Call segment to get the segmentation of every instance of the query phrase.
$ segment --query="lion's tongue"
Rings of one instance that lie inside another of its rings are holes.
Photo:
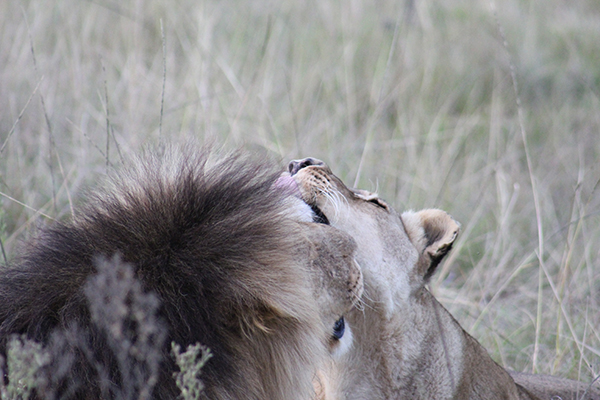
[[[289,175],[284,173],[275,181],[274,186],[279,189],[283,190],[291,195],[297,196],[298,197],[302,197],[297,184],[295,180]]]

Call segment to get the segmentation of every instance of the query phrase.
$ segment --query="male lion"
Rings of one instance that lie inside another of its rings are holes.
[[[353,327],[355,341],[352,350],[348,352],[321,375],[322,397],[349,399],[581,399],[600,398],[598,390],[577,382],[550,377],[515,374],[515,381],[508,372],[492,360],[484,348],[471,336],[463,330],[459,324],[424,286],[440,262],[450,250],[459,230],[459,224],[443,211],[432,209],[415,212],[410,211],[399,215],[373,193],[347,188],[322,161],[308,158],[289,163],[289,173],[296,181],[300,197],[312,208],[321,220],[351,235],[357,242],[357,259],[364,276],[364,311],[354,310],[346,315],[346,319]]]
[[[168,146],[133,163],[86,197],[86,203],[69,222],[56,222],[36,233],[19,251],[16,259],[0,271],[0,354],[6,355],[7,341],[14,333],[50,346],[59,341],[62,362],[50,364],[52,369],[42,382],[47,391],[38,390],[35,396],[86,399],[111,398],[140,398],[175,399],[180,394],[172,374],[178,370],[169,353],[171,341],[185,347],[197,343],[207,346],[213,355],[201,372],[205,388],[201,398],[273,400],[308,399],[314,395],[313,379],[323,360],[342,346],[347,347],[341,316],[349,311],[362,293],[362,275],[354,260],[355,240],[337,229],[314,222],[314,211],[290,193],[275,166],[233,154],[219,160],[199,149]],[[133,295],[127,295],[120,307],[134,311],[132,316],[120,309],[99,311],[106,320],[89,311],[96,301],[110,301],[131,278],[132,274],[144,292],[154,293],[160,302],[157,324],[167,327],[166,340],[161,340],[153,324],[141,326],[139,319],[153,303],[148,300],[134,307]],[[148,348],[158,344],[158,369],[152,366]],[[95,278],[96,268],[109,271],[108,277]],[[131,327],[137,327],[136,337],[123,336]],[[103,279],[104,286],[90,284]],[[123,311],[123,319],[114,318]]]

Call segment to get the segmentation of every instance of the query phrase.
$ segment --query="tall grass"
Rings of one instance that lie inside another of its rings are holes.
[[[265,148],[285,160],[308,155],[323,159],[348,183],[377,191],[399,209],[437,207],[448,210],[464,227],[454,251],[432,283],[432,291],[501,364],[511,368],[589,380],[600,373],[600,112],[600,61],[597,43],[600,36],[600,3],[594,0],[496,1],[496,16],[488,0],[405,1],[190,1],[30,0],[0,2],[0,169],[0,237],[9,259],[18,243],[37,224],[68,217],[84,189],[142,147],[163,140],[212,141],[227,147]],[[511,75],[512,66],[518,84],[521,118]]]

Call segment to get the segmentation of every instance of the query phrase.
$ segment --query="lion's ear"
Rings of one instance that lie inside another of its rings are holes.
[[[437,266],[451,249],[460,229],[460,224],[444,211],[436,209],[427,209],[417,212],[410,211],[402,213],[401,217],[408,235],[411,241],[419,253],[419,259],[417,263],[417,272],[426,282],[433,274]]]

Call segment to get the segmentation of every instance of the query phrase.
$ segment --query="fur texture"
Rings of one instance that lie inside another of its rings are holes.
[[[446,213],[440,210],[409,211],[399,215],[374,193],[347,188],[321,160],[306,159],[291,162],[288,169],[298,184],[304,200],[335,227],[351,235],[357,242],[357,260],[362,269],[365,283],[364,311],[354,310],[346,317],[354,329],[355,343],[353,349],[322,373],[322,398],[335,399],[473,399],[529,399],[572,398],[573,388],[586,387],[575,382],[554,378],[548,379],[514,376],[521,385],[516,383],[506,370],[493,361],[483,347],[463,329],[451,315],[424,287],[438,265],[451,248],[459,232],[459,225]],[[599,399],[598,388],[591,388],[583,399]],[[572,383],[560,386],[559,381]]]
[[[312,380],[316,370],[331,350],[331,331],[336,320],[353,306],[362,289],[362,279],[353,258],[355,245],[350,237],[328,226],[312,223],[312,211],[303,203],[275,184],[280,173],[274,165],[233,154],[219,159],[200,149],[167,147],[160,151],[148,153],[89,194],[73,220],[54,224],[37,232],[22,248],[7,268],[0,271],[0,352],[5,353],[8,338],[15,333],[46,344],[52,342],[53,332],[63,332],[61,351],[70,352],[70,368],[63,381],[55,383],[61,397],[87,399],[116,396],[110,386],[124,386],[119,355],[110,352],[111,329],[102,329],[90,314],[85,289],[101,264],[110,269],[127,263],[144,293],[154,293],[159,301],[158,318],[166,328],[166,340],[161,341],[159,358],[162,362],[152,396],[159,399],[176,398],[179,392],[172,375],[177,369],[169,354],[171,341],[185,347],[196,342],[209,347],[213,355],[203,370],[204,398],[216,399],[308,399],[313,393]],[[69,385],[69,381],[79,381],[79,386]]]

